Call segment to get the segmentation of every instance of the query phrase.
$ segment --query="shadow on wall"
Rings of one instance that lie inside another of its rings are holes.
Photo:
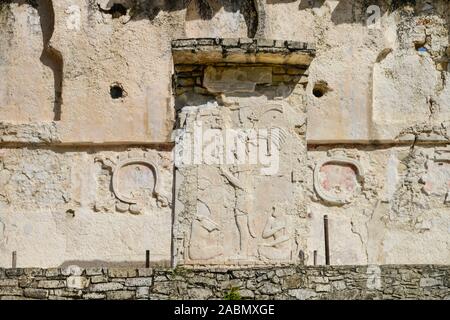
[[[305,10],[316,9],[329,4],[324,0],[157,0],[153,1],[139,0],[111,0],[108,5],[108,8],[112,8],[115,4],[118,13],[120,14],[121,8],[125,13],[129,10],[130,20],[136,20],[147,19],[154,20],[161,11],[168,12],[186,10],[186,21],[195,21],[199,20],[210,21],[223,9],[227,13],[241,13],[245,21],[247,29],[247,36],[251,38],[264,36],[264,30],[265,12],[266,5],[272,5],[298,2],[298,10]],[[367,13],[367,8],[371,6],[379,6],[382,15],[385,12],[391,12],[408,5],[415,7],[415,14],[422,14],[423,1],[413,0],[363,0],[359,1],[349,0],[340,0],[333,9],[331,16],[332,21],[335,25],[357,23],[366,24],[369,13]],[[430,5],[436,7],[442,0],[433,0]]]
[[[360,23],[365,24],[368,17],[367,9],[371,6],[379,6],[382,15],[386,12],[391,12],[409,6],[414,8],[414,15],[426,15],[432,10],[447,12],[446,20],[450,23],[449,13],[450,11],[450,3],[444,4],[445,0],[422,1],[420,0],[363,0],[359,1],[349,0],[340,0],[337,4],[332,13],[332,20],[334,24],[341,24]],[[299,0],[299,10],[304,10],[320,8],[326,4],[326,0]],[[267,4],[286,3],[294,2],[289,0],[267,0]],[[438,7],[442,4],[447,7],[447,9]]]
[[[54,120],[57,121],[61,120],[62,91],[63,69],[63,59],[61,53],[50,45],[50,41],[53,35],[55,24],[55,17],[52,0],[42,0],[38,1],[34,0],[2,0],[0,5],[6,5],[14,3],[20,6],[23,5],[29,5],[36,9],[40,18],[40,21],[43,39],[43,50],[40,59],[41,63],[48,67],[52,70],[54,81],[54,106],[53,110],[54,114]]]
[[[161,11],[169,12],[187,9],[186,18],[187,21],[198,20],[211,20],[222,8],[227,12],[236,13],[240,12],[244,18],[248,33],[248,37],[255,37],[258,26],[258,19],[257,0],[173,0],[169,1],[161,0],[152,1],[138,0],[130,0],[126,1],[120,0],[112,0],[107,7],[111,7],[115,4],[125,7],[125,10],[128,10],[132,20],[138,20],[147,19],[154,20]]]
[[[224,12],[241,13],[245,21],[247,29],[247,37],[252,38],[256,35],[258,28],[258,12],[256,4],[254,0],[247,0],[243,1],[235,0],[226,0],[222,1],[214,0],[191,0],[187,6],[186,21],[199,20],[211,20],[223,7]]]
[[[43,37],[43,51],[41,57],[41,62],[52,70],[54,78],[54,120],[57,121],[61,120],[62,91],[63,71],[63,58],[60,52],[50,45],[50,41],[54,33],[55,17],[53,5],[51,0],[40,0],[37,9],[39,14]]]

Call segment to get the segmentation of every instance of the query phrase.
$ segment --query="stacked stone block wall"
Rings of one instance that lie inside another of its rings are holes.
[[[151,300],[158,299],[226,299],[230,297],[243,300],[254,299],[298,299],[305,300],[328,299],[450,299],[450,267],[433,265],[387,265],[383,266],[295,266],[229,269],[211,268],[142,269],[126,268],[89,268],[83,269],[73,266],[62,269],[58,268],[50,269],[29,268],[23,269],[0,269],[0,300],[23,299],[71,300],[76,299],[104,299],[108,300],[125,299]]]

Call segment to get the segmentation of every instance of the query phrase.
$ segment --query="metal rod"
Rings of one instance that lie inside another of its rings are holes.
[[[316,266],[317,264],[317,250],[314,250],[313,253],[313,265]]]
[[[150,250],[146,250],[146,268],[149,268],[150,266]]]
[[[17,266],[17,255],[16,251],[13,251],[12,254],[12,268],[16,268]]]
[[[325,246],[325,261],[326,265],[330,265],[330,261],[329,242],[329,234],[328,221],[328,217],[326,214],[324,217],[324,228]]]

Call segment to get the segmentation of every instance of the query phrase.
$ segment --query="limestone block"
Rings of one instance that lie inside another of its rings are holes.
[[[291,289],[293,290],[289,290],[289,294],[299,300],[307,300],[316,296],[317,296],[317,294],[314,290],[308,289]]]
[[[123,285],[119,283],[111,282],[107,283],[103,283],[93,284],[90,286],[90,290],[93,292],[99,292],[110,291],[119,290],[123,288]]]
[[[1,279],[0,282],[0,287],[13,287],[18,286],[18,280],[16,279]]]
[[[46,299],[48,296],[49,295],[48,290],[41,289],[27,288],[25,288],[23,293],[25,297],[37,299]]]
[[[38,288],[51,289],[59,288],[63,288],[66,287],[66,280],[40,280],[38,283]]]
[[[151,286],[152,284],[152,279],[151,277],[147,278],[143,277],[137,277],[139,278],[135,278],[127,279],[125,282],[125,286],[130,287],[136,287]]]
[[[256,84],[268,84],[272,82],[272,69],[269,67],[255,67],[233,68],[207,67],[204,76],[203,82],[205,87],[211,92],[254,92]]]
[[[88,287],[89,285],[89,281],[86,277],[76,276],[71,276],[67,278],[67,286],[68,288],[79,289],[83,289]]]
[[[135,292],[131,291],[108,291],[106,294],[107,301],[108,300],[130,300],[134,298],[135,296]]]

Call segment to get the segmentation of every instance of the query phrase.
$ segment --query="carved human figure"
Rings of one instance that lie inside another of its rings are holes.
[[[262,234],[262,238],[268,240],[267,242],[261,244],[259,250],[260,255],[265,258],[271,260],[285,260],[289,259],[290,255],[289,244],[290,237],[287,233],[287,227],[286,220],[282,212],[278,209],[274,207],[271,216],[267,220],[265,227]]]
[[[193,222],[191,228],[191,236],[189,246],[189,257],[194,260],[208,260],[221,255],[222,251],[219,245],[219,237],[220,229],[219,225],[208,216],[210,214],[207,206],[203,202],[198,202],[198,213]]]
[[[253,204],[254,200],[252,191],[253,187],[253,180],[251,171],[252,171],[249,165],[242,165],[236,175],[233,175],[228,168],[221,166],[220,169],[222,173],[226,178],[235,188],[235,192],[236,201],[234,211],[235,219],[239,234],[239,249],[238,258],[246,259],[250,254],[250,237],[256,238],[256,234],[254,231],[253,220],[251,215],[253,214]]]

